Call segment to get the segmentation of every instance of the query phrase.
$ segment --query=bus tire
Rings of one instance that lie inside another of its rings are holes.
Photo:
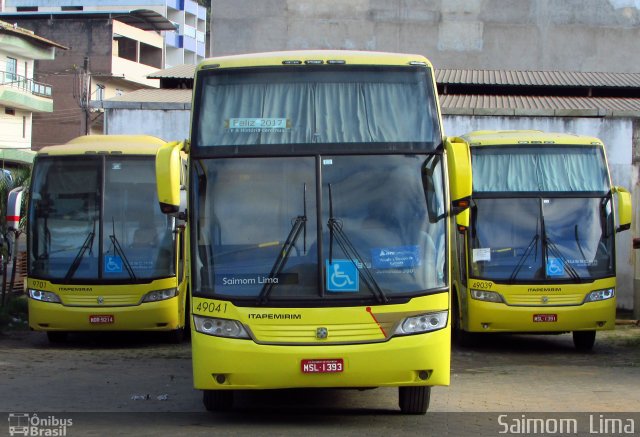
[[[58,344],[66,341],[68,334],[67,332],[63,331],[47,331],[47,336],[50,343]]]
[[[232,408],[233,404],[233,390],[203,390],[203,403],[207,411],[213,412],[228,411]]]
[[[473,345],[474,341],[474,333],[471,333],[464,330],[461,325],[460,312],[456,294],[452,295],[451,326],[451,333],[453,342],[458,346],[463,347],[469,347]]]
[[[166,332],[166,338],[168,343],[173,344],[181,344],[185,337],[185,331],[184,327],[180,328]]]
[[[591,330],[589,331],[573,331],[573,341],[575,348],[579,351],[583,352],[587,352],[591,351],[594,345],[596,336],[596,330]]]
[[[427,386],[408,386],[406,387],[399,387],[399,404],[402,414],[425,414],[429,407],[431,387]]]

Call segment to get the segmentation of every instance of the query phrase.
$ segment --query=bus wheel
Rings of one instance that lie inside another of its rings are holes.
[[[399,404],[402,414],[425,414],[429,406],[431,387],[425,386],[410,386],[408,387],[399,387]]]
[[[166,338],[168,343],[173,344],[179,344],[184,340],[185,336],[185,331],[184,327],[166,332]]]
[[[206,409],[211,412],[227,411],[231,409],[233,405],[233,390],[203,390],[203,403]]]
[[[61,331],[47,331],[47,336],[50,343],[61,343],[66,341],[68,334],[67,332]]]
[[[455,295],[451,297],[453,301],[451,313],[452,339],[454,343],[458,346],[463,347],[469,347],[473,345],[474,341],[474,333],[468,332],[463,329],[461,325],[459,306]]]
[[[596,336],[596,330],[591,330],[589,331],[573,331],[573,342],[576,349],[580,351],[586,352],[591,351],[594,345]]]

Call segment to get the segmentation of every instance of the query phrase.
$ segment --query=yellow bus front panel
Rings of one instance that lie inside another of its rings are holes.
[[[194,383],[196,389],[210,390],[227,389],[264,389],[318,387],[363,387],[425,385],[448,385],[450,378],[450,329],[446,328],[436,332],[395,338],[383,343],[320,346],[261,345],[249,340],[218,338],[194,332],[192,336]],[[305,374],[302,369],[302,360],[328,360],[343,359],[344,371],[337,373]]]
[[[200,333],[195,322],[192,334],[194,384],[196,388],[205,390],[226,389],[264,389],[310,387],[368,387],[387,386],[448,385],[450,377],[450,328],[448,322],[448,292],[415,298],[405,304],[364,307],[287,308],[237,307],[225,301],[193,298],[193,316],[216,317],[239,321],[250,334],[250,338],[225,338]],[[413,335],[396,335],[397,328],[407,317],[430,313],[444,313],[445,323],[441,329]],[[317,373],[305,368],[306,362],[338,362],[340,367]],[[317,337],[317,331],[326,329],[327,336],[323,339]]]
[[[69,287],[53,285],[47,281],[28,280],[30,290],[36,289],[53,293],[60,298],[60,303],[40,301],[30,297],[28,301],[29,325],[31,329],[39,331],[127,331],[131,330],[170,331],[182,327],[184,322],[184,290],[172,298],[150,302],[142,302],[145,295],[152,290],[170,289],[171,283],[175,289],[175,279],[155,281],[151,284],[110,286],[77,286]],[[66,287],[83,291],[64,291]],[[46,285],[37,288],[33,285]]]
[[[615,289],[615,279],[604,279],[588,284],[576,284],[514,285],[506,285],[494,284],[488,281],[482,282],[491,286],[485,290],[499,293],[506,303],[489,302],[471,298],[470,293],[467,294],[467,318],[464,328],[471,332],[561,332],[587,330],[610,330],[615,328],[616,302],[615,298],[592,302],[585,302],[586,296],[593,291],[603,289]],[[544,289],[548,291],[535,291]]]
[[[182,324],[179,315],[179,298],[175,297],[164,301],[145,303],[136,306],[114,307],[69,307],[53,303],[29,300],[29,324],[31,329],[42,331],[126,331],[140,330],[159,331],[174,330],[180,328]]]

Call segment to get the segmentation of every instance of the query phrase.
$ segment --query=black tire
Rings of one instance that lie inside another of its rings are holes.
[[[596,334],[596,330],[591,330],[589,331],[573,331],[573,341],[575,348],[579,351],[584,352],[588,352],[592,350],[595,342]]]
[[[63,331],[47,331],[47,336],[50,343],[57,344],[62,343],[66,341],[68,336],[68,333]]]
[[[416,415],[421,414],[425,414],[429,407],[431,387],[427,386],[411,386],[407,387],[399,387],[399,404],[402,414],[412,414]]]
[[[203,403],[207,411],[214,412],[228,411],[232,408],[233,404],[233,390],[203,390]]]
[[[166,341],[171,344],[179,344],[184,340],[185,336],[185,330],[184,328],[180,328],[178,329],[166,332]]]

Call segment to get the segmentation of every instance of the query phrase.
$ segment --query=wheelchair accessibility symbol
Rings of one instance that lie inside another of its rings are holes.
[[[326,262],[327,290],[335,292],[350,292],[359,291],[359,279],[358,270],[354,263],[349,260],[340,260],[334,259],[330,264],[328,260]]]
[[[547,276],[564,276],[565,272],[564,266],[560,258],[548,257],[547,259],[546,270]]]
[[[117,256],[112,256],[106,255],[104,262],[104,267],[105,273],[123,273],[123,263],[121,257]]]

